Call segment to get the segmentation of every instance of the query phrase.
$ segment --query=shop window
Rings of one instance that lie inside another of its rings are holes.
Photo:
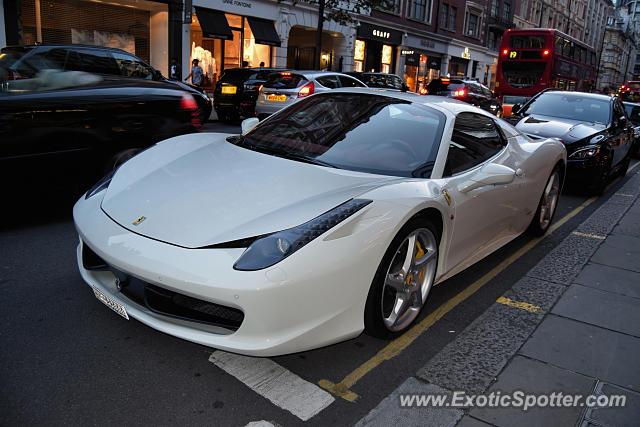
[[[389,45],[383,45],[382,50],[382,72],[385,73],[390,73],[390,69],[393,55],[392,56],[393,50],[393,48]]]
[[[245,61],[249,67],[254,67],[265,66],[266,64],[270,64],[270,60],[271,46],[263,44],[256,43],[255,39],[250,26],[245,19],[244,30],[243,61]]]
[[[365,51],[365,41],[361,40],[356,40],[355,46],[354,59],[355,64],[354,65],[354,70],[357,72],[362,72],[364,67]]]

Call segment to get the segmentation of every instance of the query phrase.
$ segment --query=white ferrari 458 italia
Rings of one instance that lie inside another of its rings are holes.
[[[257,118],[244,121],[242,135],[207,133],[184,135],[158,143],[128,161],[89,190],[74,206],[74,219],[80,238],[77,255],[80,272],[99,300],[127,319],[132,317],[160,331],[207,346],[248,355],[271,356],[312,349],[355,337],[364,330],[377,337],[391,338],[410,328],[425,304],[431,287],[483,258],[527,230],[539,235],[545,232],[552,221],[566,168],[566,150],[558,139],[533,141],[504,121],[468,104],[444,98],[355,88],[314,95],[296,103],[256,125]]]

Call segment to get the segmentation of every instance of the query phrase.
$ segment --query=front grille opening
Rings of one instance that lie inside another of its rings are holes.
[[[233,331],[238,330],[244,319],[244,313],[240,310],[191,297],[153,285],[131,276],[122,277],[123,273],[110,267],[113,273],[119,278],[122,285],[121,293],[134,302],[147,308],[155,313],[183,320],[206,324],[224,328]]]
[[[244,318],[243,312],[237,309],[194,298],[158,287],[153,285],[148,284],[145,288],[144,296],[145,304],[149,309],[157,313],[178,318],[219,326],[229,329],[236,330],[240,327]]]
[[[82,259],[83,267],[88,270],[107,270],[108,266],[104,260],[100,257],[83,242],[82,247]]]

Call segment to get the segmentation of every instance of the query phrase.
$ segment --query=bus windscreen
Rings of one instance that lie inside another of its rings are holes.
[[[509,85],[515,88],[527,88],[536,85],[541,79],[547,64],[546,62],[527,62],[505,61],[502,64],[502,71],[504,79]]]

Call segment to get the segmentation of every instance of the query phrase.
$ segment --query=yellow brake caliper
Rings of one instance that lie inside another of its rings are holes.
[[[422,248],[419,241],[416,241],[417,249],[415,259],[418,259],[424,256],[425,252]],[[423,267],[420,272],[419,275],[419,282],[422,283],[424,276],[425,268],[427,267]]]

